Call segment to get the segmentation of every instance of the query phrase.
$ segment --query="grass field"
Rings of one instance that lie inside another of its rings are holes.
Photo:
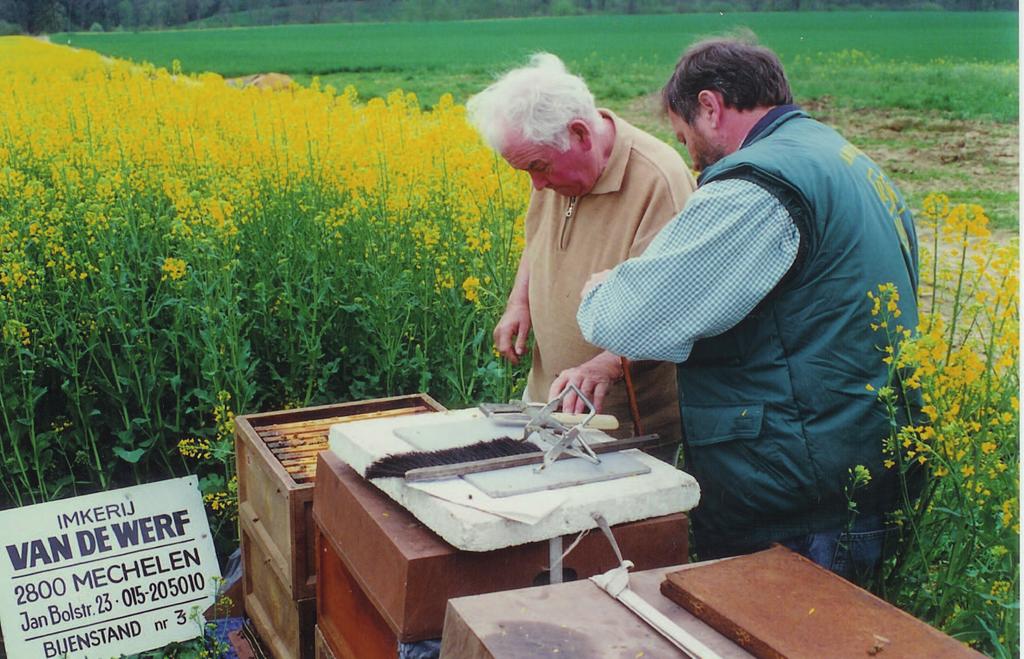
[[[186,72],[215,71],[227,77],[273,70],[308,79],[312,74],[333,85],[355,84],[363,96],[382,96],[396,86],[416,91],[426,105],[432,105],[441,93],[452,92],[459,102],[495,73],[523,60],[531,51],[546,50],[558,54],[589,80],[597,97],[607,101],[634,98],[659,87],[684,47],[699,36],[747,26],[780,55],[792,74],[797,95],[807,99],[826,95],[861,107],[886,106],[935,109],[963,117],[987,116],[1004,121],[1017,119],[1017,17],[1009,13],[953,14],[949,13],[823,12],[626,16],[598,16],[425,23],[299,25],[241,29],[166,32],[56,35],[54,41],[167,67],[177,58]]]
[[[781,55],[798,98],[877,157],[893,174],[916,209],[929,192],[946,192],[956,202],[984,203],[996,228],[1018,230],[1018,184],[1017,123],[1018,111],[1017,13],[804,12],[630,16],[600,16],[422,23],[300,25],[222,30],[54,35],[53,41],[168,68],[178,59],[184,72],[214,71],[226,77],[269,71],[287,73],[304,85],[314,78],[340,89],[353,84],[361,98],[383,97],[396,87],[416,93],[422,106],[431,108],[445,92],[460,103],[487,84],[496,73],[524,61],[529,53],[542,49],[556,53],[586,78],[599,101],[671,144],[674,140],[649,97],[665,80],[683,47],[700,36],[746,26]]]

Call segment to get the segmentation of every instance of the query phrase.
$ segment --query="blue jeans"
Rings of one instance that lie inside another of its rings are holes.
[[[849,529],[838,529],[779,540],[783,546],[795,551],[844,578],[860,585],[866,585],[877,571],[891,546],[897,529],[893,526],[886,525],[881,515],[859,516]]]
[[[430,639],[428,640],[410,643],[400,643],[398,655],[399,659],[435,659],[439,658],[441,642],[439,639]]]

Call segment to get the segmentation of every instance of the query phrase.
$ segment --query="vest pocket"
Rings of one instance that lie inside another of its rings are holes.
[[[779,435],[772,418],[765,419],[765,403],[748,405],[682,406],[681,413],[685,437],[683,469],[695,477],[701,488],[700,503],[693,513],[695,528],[699,525],[703,532],[729,543],[745,543],[749,536],[767,537],[774,534],[775,525],[790,523],[790,517],[800,514],[810,498],[802,485],[806,480],[795,458],[791,438]]]
[[[705,407],[701,406],[683,406],[681,415],[687,441],[690,446],[705,446],[740,439],[753,439],[760,435],[762,426],[764,409],[762,404]]]

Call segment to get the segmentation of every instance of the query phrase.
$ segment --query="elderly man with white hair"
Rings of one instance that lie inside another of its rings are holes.
[[[533,56],[528,66],[511,70],[467,103],[470,121],[511,166],[529,173],[534,189],[525,221],[526,245],[504,313],[493,334],[497,351],[514,364],[524,355],[531,328],[535,338],[525,399],[542,402],[555,397],[571,381],[602,411],[624,420],[630,417],[620,357],[585,342],[575,321],[579,290],[592,272],[610,268],[641,253],[661,228],[681,210],[696,184],[680,155],[668,145],[627,123],[609,110],[598,108],[583,79],[569,73],[556,55],[540,53]],[[633,375],[644,432],[655,432],[669,440],[678,440],[680,433],[673,364],[658,362],[633,363]],[[563,402],[563,412],[583,412],[583,404],[570,395]]]

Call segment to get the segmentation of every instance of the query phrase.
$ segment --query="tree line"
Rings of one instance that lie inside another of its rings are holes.
[[[141,30],[186,27],[191,28],[334,22],[416,20],[448,20],[604,13],[616,14],[729,11],[778,11],[867,9],[878,10],[949,10],[954,11],[1017,10],[1019,0],[523,0],[0,0],[0,34],[32,34],[79,31]]]

